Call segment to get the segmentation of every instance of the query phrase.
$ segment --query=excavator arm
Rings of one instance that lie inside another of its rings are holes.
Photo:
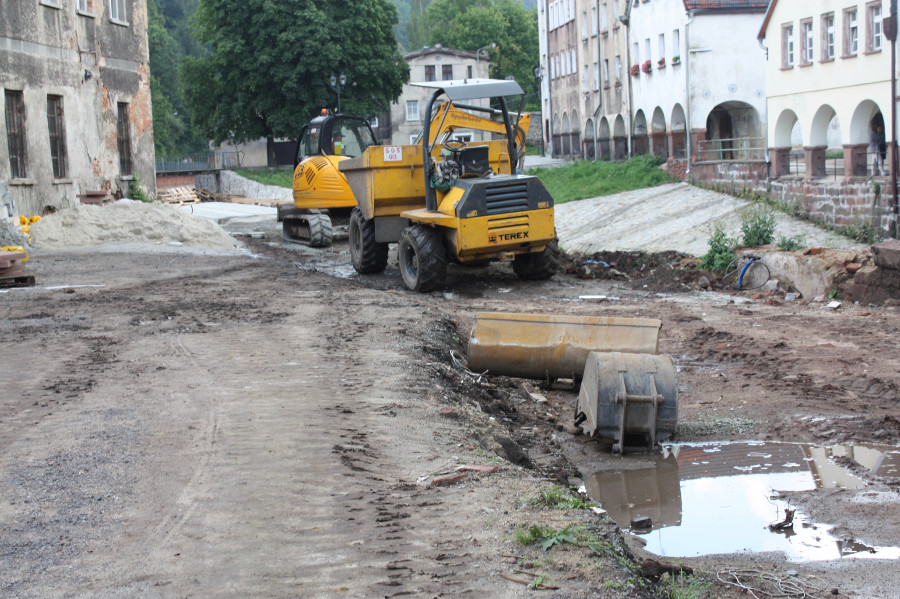
[[[453,133],[457,129],[471,129],[495,133],[505,136],[507,132],[503,121],[497,121],[466,112],[448,101],[444,101],[438,108],[430,124],[429,139],[439,141]],[[523,113],[520,117],[514,133],[516,148],[520,154],[524,153],[525,140],[530,124],[530,113]]]

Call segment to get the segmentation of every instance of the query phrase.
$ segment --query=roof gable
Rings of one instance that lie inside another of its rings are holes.
[[[761,40],[765,37],[767,28],[770,21],[776,5],[778,0],[772,0],[770,3],[765,15],[760,31],[757,38]]]

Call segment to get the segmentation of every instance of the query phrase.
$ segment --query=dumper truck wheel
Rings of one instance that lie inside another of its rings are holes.
[[[428,292],[443,287],[446,276],[448,257],[440,235],[434,228],[421,225],[412,225],[404,230],[399,241],[398,258],[401,275],[405,285],[410,290],[420,292]]]
[[[519,279],[526,280],[545,280],[551,278],[558,270],[560,259],[560,251],[558,245],[558,241],[555,239],[548,243],[544,250],[538,253],[521,254],[516,256],[513,263],[513,269]]]
[[[388,256],[388,244],[376,242],[374,222],[370,220],[366,220],[358,207],[354,207],[351,212],[348,235],[352,265],[358,273],[363,274],[381,273],[386,269]]]

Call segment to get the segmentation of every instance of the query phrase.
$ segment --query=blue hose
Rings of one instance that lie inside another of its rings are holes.
[[[742,289],[742,283],[743,277],[747,270],[750,266],[755,260],[754,258],[749,258],[747,263],[741,268],[738,279],[738,289]]]

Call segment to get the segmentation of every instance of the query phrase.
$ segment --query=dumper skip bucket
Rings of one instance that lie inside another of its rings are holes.
[[[476,317],[468,347],[469,368],[478,372],[487,371],[492,374],[547,380],[564,378],[581,379],[589,353],[599,351],[656,354],[661,321],[654,319],[531,314],[515,313],[480,313]]]
[[[675,368],[667,356],[613,352],[604,353],[593,352],[588,357],[575,411],[575,424],[581,427],[585,434],[612,442],[612,451],[623,454],[627,448],[648,450],[674,433],[677,423],[677,390]]]

